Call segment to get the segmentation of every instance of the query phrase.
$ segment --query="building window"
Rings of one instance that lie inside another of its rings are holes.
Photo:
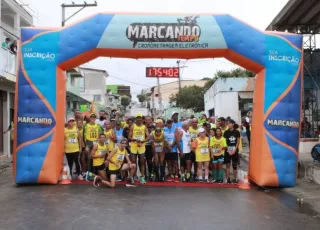
[[[101,101],[101,95],[93,95],[93,100],[96,101]]]
[[[75,77],[71,76],[70,81],[71,79],[71,85],[74,86],[75,86]]]
[[[78,109],[79,109],[77,101],[73,101],[73,109],[77,110]]]
[[[83,77],[84,78],[79,78],[79,84],[80,92],[85,92],[85,78]]]

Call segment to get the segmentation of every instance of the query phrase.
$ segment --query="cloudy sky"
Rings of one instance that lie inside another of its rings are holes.
[[[198,0],[194,1],[190,0],[113,0],[97,0],[98,7],[88,7],[71,19],[66,24],[73,22],[89,15],[101,12],[150,12],[183,13],[226,13],[234,16],[260,29],[264,30],[287,2],[289,0]],[[177,60],[167,59],[163,60],[157,59],[143,59],[139,60],[111,58],[99,58],[90,62],[85,65],[87,67],[103,69],[107,70],[110,76],[107,80],[107,84],[121,84],[130,85],[135,100],[135,96],[142,91],[140,89],[148,88],[156,84],[156,79],[145,78],[145,67],[150,66],[175,66]],[[212,77],[217,70],[227,70],[238,67],[224,59],[195,59],[193,60],[181,60],[182,64],[187,67],[182,70],[182,79],[188,80],[201,79],[204,77]],[[61,3],[70,3],[73,1],[67,0],[21,0],[29,4],[31,8],[36,10],[38,15],[34,25],[57,27],[61,25]],[[77,10],[69,7],[66,11],[66,18]],[[162,84],[171,80],[160,79]],[[83,3],[83,1],[78,0],[74,0],[75,3]],[[94,2],[93,0],[86,0],[88,4]]]

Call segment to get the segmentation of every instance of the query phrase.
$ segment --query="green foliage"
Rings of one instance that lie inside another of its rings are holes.
[[[170,96],[169,101],[171,105],[175,104],[184,109],[191,109],[195,112],[199,112],[204,111],[204,102],[203,98],[204,92],[204,87],[196,86],[198,85],[195,85],[191,86],[187,86],[181,89],[177,94],[173,95]]]
[[[146,101],[146,94],[138,94],[137,97],[140,103],[142,103]]]
[[[224,71],[220,70],[215,73],[214,78],[230,78],[235,77],[233,78],[250,77],[254,77],[255,75],[256,74],[248,70],[240,68],[237,68],[230,71]]]
[[[131,98],[127,96],[121,96],[121,104],[126,110],[126,107],[130,104],[131,100]]]

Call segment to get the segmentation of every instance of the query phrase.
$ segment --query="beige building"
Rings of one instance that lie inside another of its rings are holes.
[[[179,89],[179,81],[174,81],[176,82],[172,82],[160,85],[160,95],[159,93],[158,86],[155,86],[151,88],[144,90],[144,93],[150,94],[149,101],[150,106],[150,110],[154,112],[152,113],[155,114],[159,116],[163,116],[159,114],[160,107],[159,98],[161,101],[162,106],[161,110],[163,111],[170,107],[169,100],[170,96],[177,93]],[[204,80],[181,80],[181,88],[188,86],[196,85],[202,87],[208,81]]]

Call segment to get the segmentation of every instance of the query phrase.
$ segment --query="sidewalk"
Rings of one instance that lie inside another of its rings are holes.
[[[10,158],[9,160],[6,156],[0,156],[0,172],[4,171],[6,168],[10,167],[11,162]]]
[[[289,194],[300,200],[302,199],[304,203],[311,205],[313,210],[318,213],[320,213],[320,163],[313,163],[311,156],[308,160],[308,156],[304,155],[299,161],[297,186],[290,188],[284,188],[280,190],[283,192]],[[244,151],[241,155],[242,160],[248,163],[249,161],[249,151]]]

